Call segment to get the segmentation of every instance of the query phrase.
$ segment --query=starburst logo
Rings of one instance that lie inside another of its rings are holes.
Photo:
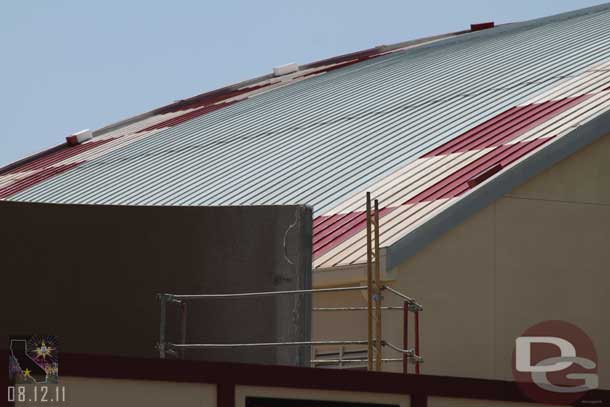
[[[57,383],[58,379],[58,342],[56,337],[50,336],[14,336],[9,338],[9,347],[10,351],[9,364],[9,378],[16,383]]]
[[[47,357],[51,357],[55,349],[56,348],[50,347],[52,346],[47,346],[44,340],[42,340],[40,346],[35,348],[34,351],[36,360],[37,359],[41,359],[46,362]]]

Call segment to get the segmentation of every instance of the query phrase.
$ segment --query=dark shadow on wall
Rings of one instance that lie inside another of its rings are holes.
[[[2,324],[8,335],[44,334],[58,336],[62,351],[148,357],[159,357],[155,347],[159,334],[159,304],[155,294],[160,292],[186,294],[311,289],[312,213],[310,207],[300,206],[216,207],[158,207],[65,205],[0,202],[0,251],[4,287]],[[187,343],[229,343],[310,340],[311,305],[308,294],[250,299],[228,299],[193,302],[189,304]],[[260,349],[188,351],[185,358],[195,359],[295,365],[308,364],[309,348]],[[179,341],[177,306],[168,305],[168,340]]]

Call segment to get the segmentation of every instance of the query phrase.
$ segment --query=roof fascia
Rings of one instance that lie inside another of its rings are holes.
[[[367,280],[367,267],[366,263],[358,263],[349,265],[342,265],[333,267],[313,269],[313,288],[319,288],[331,287],[360,284],[366,284]],[[383,282],[395,281],[396,277],[395,270],[391,270],[386,266],[387,260],[387,247],[380,247],[380,264],[381,278]]]

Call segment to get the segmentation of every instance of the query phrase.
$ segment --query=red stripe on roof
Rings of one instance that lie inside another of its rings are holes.
[[[356,60],[360,61],[369,58],[379,56],[383,51],[378,48],[369,49],[352,53],[326,59],[312,63],[307,65],[307,69],[323,67],[325,66],[339,64],[346,62],[350,62]]]
[[[236,103],[236,101],[232,101],[214,105],[206,106],[190,112],[158,123],[150,126],[137,132],[141,132],[148,131],[161,128],[174,126],[211,112],[222,108],[230,105]]]
[[[484,170],[471,178],[467,182],[468,188],[473,188],[486,180],[502,170],[503,166],[501,163],[498,163]]]
[[[546,143],[554,137],[548,138],[541,138],[530,141],[501,146],[493,150],[476,160],[462,168],[452,173],[446,177],[407,201],[405,204],[409,204],[446,198],[450,198],[455,197],[463,193],[477,184],[472,182],[470,187],[468,182],[499,164],[504,167],[524,156],[538,147]]]
[[[504,112],[464,133],[427,154],[423,157],[443,155],[460,152],[477,150],[502,145],[555,116],[586,99],[590,95],[573,97],[516,107],[512,107]]]
[[[505,167],[552,139],[552,138],[541,138],[530,141],[500,146],[471,163],[447,176],[403,204],[410,204],[458,196],[499,172]],[[350,213],[321,216],[314,219],[313,232],[313,257],[317,258],[366,228],[366,211],[355,211]],[[393,211],[397,207],[387,207],[380,210],[380,218]]]
[[[316,217],[313,221],[313,227],[315,228],[323,222],[325,222],[335,216],[340,216],[338,215],[323,215]]]
[[[320,228],[314,229],[314,233],[313,256],[316,257],[321,255],[339,244],[355,234],[359,231],[366,227],[366,212],[353,212],[353,213],[342,215],[335,221],[336,227],[331,233],[327,233],[320,237]],[[344,219],[344,223],[340,221]]]
[[[22,179],[18,180],[7,186],[0,188],[0,199],[4,199],[24,190],[32,186],[77,166],[83,162],[75,162],[73,163],[45,168]]]
[[[313,242],[314,246],[322,243],[333,236],[338,232],[345,229],[346,227],[350,227],[362,221],[359,217],[363,212],[351,212],[344,214],[339,214],[335,215],[322,224],[318,225],[315,232]]]
[[[303,75],[304,78],[309,76],[316,75],[329,72],[348,66],[370,59],[378,57],[380,55],[369,55],[363,56],[358,58],[346,61],[340,62],[326,68],[323,68]]]
[[[74,146],[64,145],[59,149],[52,152],[46,155],[41,156],[33,160],[19,166],[13,168],[1,174],[0,175],[9,174],[13,174],[28,171],[36,170],[53,165],[91,149],[97,147],[117,138],[109,138],[101,140],[92,141]]]
[[[208,106],[240,95],[246,93],[263,88],[270,85],[270,83],[265,83],[263,84],[255,85],[233,90],[229,90],[223,89],[211,92],[188,99],[182,100],[165,107],[157,109],[153,112],[156,114],[164,114],[189,109]]]
[[[356,211],[351,213],[326,216],[314,229],[313,258],[318,257],[322,255],[340,244],[359,232],[366,228],[366,211]],[[379,216],[380,218],[386,215],[395,209],[395,207],[389,207],[379,210]]]
[[[209,92],[190,98],[178,101],[169,105],[154,110],[153,114],[162,114],[210,105],[239,95],[272,85],[274,84],[268,82],[260,84],[254,85],[238,89],[232,89],[224,88]],[[333,65],[332,67],[320,70],[304,76],[331,71],[335,69],[381,55],[385,51],[377,47],[374,48],[343,55],[322,60],[305,65],[305,69],[313,69]]]
[[[182,115],[178,116],[150,126],[135,133],[173,126],[230,105],[238,101],[220,103],[219,102],[269,86],[273,83],[264,83],[232,90],[222,89],[176,102],[164,107],[154,110],[155,115],[170,113],[188,109],[197,109]],[[107,139],[87,143],[72,147],[61,145],[35,156],[24,164],[15,166],[11,165],[6,166],[6,170],[0,173],[0,175],[16,173],[43,168],[54,164],[112,139]],[[374,49],[320,61],[315,64],[310,64],[309,67],[317,67],[336,62],[336,65],[314,72],[308,75],[331,71],[349,65],[378,56],[381,51]]]

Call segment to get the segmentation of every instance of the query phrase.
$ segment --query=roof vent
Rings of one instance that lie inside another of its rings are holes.
[[[93,138],[93,135],[91,130],[87,129],[85,129],[66,137],[66,141],[68,145],[72,146],[80,144],[84,142]]]
[[[478,31],[493,28],[495,25],[493,21],[492,22],[476,23],[470,25],[471,31]]]
[[[275,67],[273,68],[273,72],[274,76],[281,76],[296,72],[297,72],[299,68],[297,64],[295,63],[290,63],[281,66]]]
[[[503,166],[502,163],[498,163],[484,170],[466,181],[469,188],[473,188],[491,177],[502,170]]]

